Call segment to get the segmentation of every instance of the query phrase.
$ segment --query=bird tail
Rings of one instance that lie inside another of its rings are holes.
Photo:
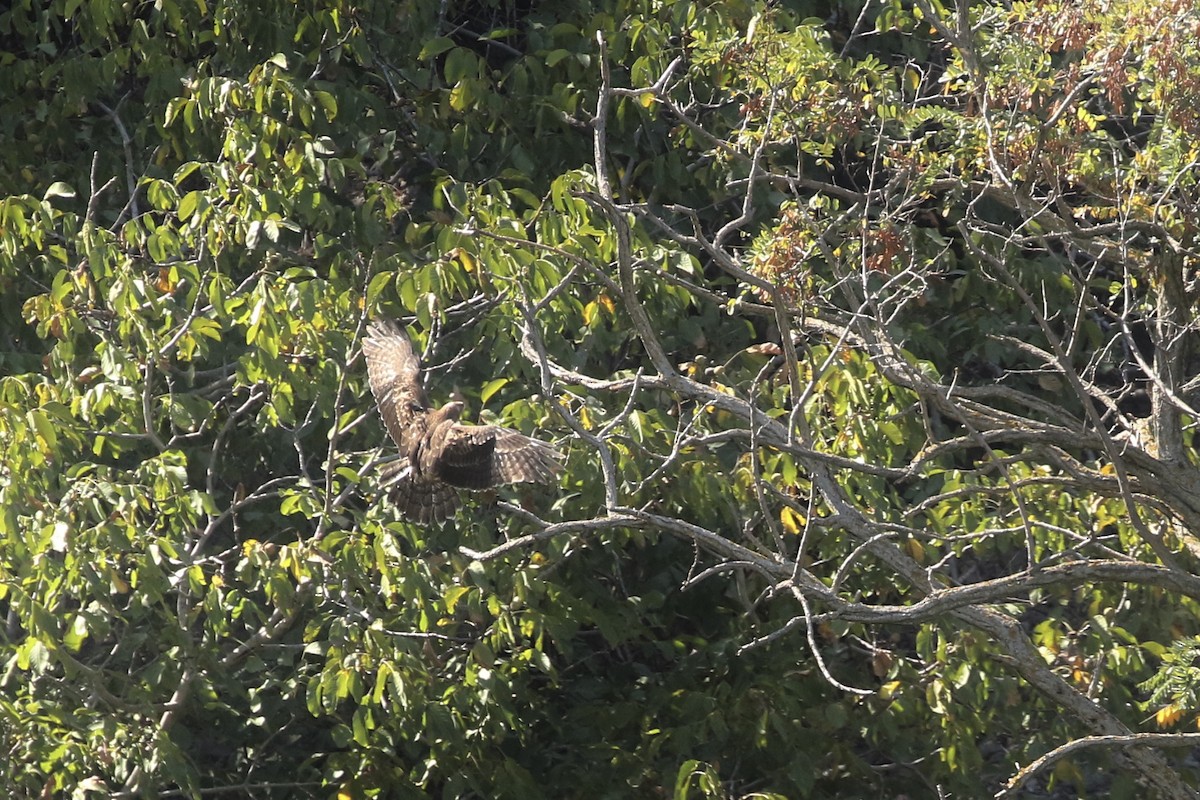
[[[420,524],[440,523],[454,514],[458,504],[457,492],[449,485],[439,481],[427,481],[407,479],[397,483],[392,491],[392,500],[403,516]]]
[[[458,496],[453,487],[441,481],[422,480],[413,476],[408,459],[403,458],[383,467],[380,472],[381,480],[393,505],[408,519],[422,524],[439,523],[453,515],[458,505]]]

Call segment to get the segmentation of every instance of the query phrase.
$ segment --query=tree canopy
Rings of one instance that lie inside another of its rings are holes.
[[[1185,0],[787,0],[783,2],[382,0],[53,0],[0,10],[0,366],[0,780],[14,797],[695,797],[1030,796],[1195,797],[1200,593],[1200,343],[1197,232],[1200,149],[1200,12]],[[471,494],[447,525],[415,525],[390,504],[380,468],[395,456],[369,392],[360,343],[371,320],[401,321],[421,353],[433,402],[461,399],[469,417],[553,442],[567,457],[558,483]]]

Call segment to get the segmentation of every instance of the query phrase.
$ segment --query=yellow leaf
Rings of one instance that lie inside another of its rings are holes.
[[[472,254],[462,249],[458,249],[457,256],[463,267],[466,272],[470,273],[476,271],[476,261]]]
[[[639,97],[640,104],[645,108],[649,108],[655,103],[655,94],[652,92],[643,92]]]
[[[1155,715],[1156,724],[1160,728],[1167,728],[1172,726],[1183,716],[1183,709],[1174,704],[1172,704],[1159,709]]]
[[[175,280],[176,276],[172,274],[172,270],[164,268],[160,268],[156,279],[154,283],[155,288],[160,292],[164,294],[172,293],[174,291],[177,281]]]
[[[583,318],[586,325],[591,326],[596,317],[598,309],[598,305],[594,300],[585,306],[583,310]]]
[[[880,687],[880,694],[883,699],[891,699],[899,690],[902,684],[898,679],[884,684]]]
[[[781,509],[780,516],[780,520],[785,530],[792,534],[798,534],[806,523],[804,516],[798,513],[789,506],[785,506]]]
[[[905,547],[908,553],[913,559],[919,563],[924,563],[925,559],[925,549],[922,543],[918,540],[914,538],[910,538],[905,541]]]
[[[616,307],[614,302],[611,297],[606,294],[601,294],[598,298],[599,304],[611,315],[615,313]]]

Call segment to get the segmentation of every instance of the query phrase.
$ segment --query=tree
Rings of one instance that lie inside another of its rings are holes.
[[[1167,728],[1196,710],[1190,670],[1197,592],[1193,236],[1197,14],[1185,3],[823,4],[574,3],[551,16],[520,4],[258,4],[58,4],[0,14],[11,69],[0,73],[11,150],[0,156],[5,377],[0,378],[0,583],[3,776],[15,793],[161,795],[253,790],[276,794],[558,796],[587,793],[821,796],[1019,790],[1045,781],[1109,795],[1191,796],[1196,777],[1176,750],[1195,735],[1145,732],[1148,709]],[[568,457],[560,486],[475,501],[447,527],[412,525],[381,499],[382,426],[372,411],[358,345],[371,318],[409,322],[438,403],[455,389],[482,419],[556,440]]]

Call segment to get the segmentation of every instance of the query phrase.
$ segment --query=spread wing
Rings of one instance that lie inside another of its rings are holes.
[[[492,484],[524,482],[552,483],[562,471],[562,454],[553,446],[540,440],[531,438],[509,429],[498,428],[492,462]]]
[[[388,433],[405,456],[410,452],[416,439],[424,434],[424,426],[415,423],[425,421],[428,403],[420,382],[420,363],[407,336],[393,321],[377,321],[371,323],[362,344],[367,366],[369,383]]]
[[[405,332],[392,321],[372,321],[362,344],[371,389],[388,433],[400,450],[401,459],[381,471],[385,486],[401,514],[420,523],[437,523],[453,515],[459,501],[455,487],[477,490],[515,482],[552,482],[562,469],[560,452],[551,445],[499,426],[458,424],[462,402],[451,402],[437,410],[431,410],[421,383],[419,360]]]
[[[551,483],[562,469],[560,452],[552,445],[523,435],[515,431],[497,426],[481,426],[454,424],[447,433],[435,458],[435,473],[446,483],[470,489],[482,489],[504,484],[520,482]]]

